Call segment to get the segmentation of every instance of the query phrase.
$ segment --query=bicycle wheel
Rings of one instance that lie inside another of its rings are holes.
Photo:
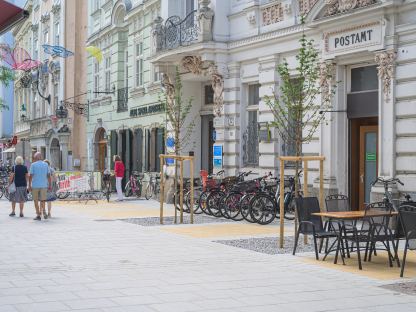
[[[58,199],[65,199],[69,196],[69,192],[65,191],[67,192],[57,192],[56,195]]]
[[[251,209],[250,202],[254,196],[254,194],[247,194],[242,197],[239,205],[240,211],[240,213],[244,220],[245,220],[251,223],[255,223],[251,216]]]
[[[267,195],[263,194],[259,194],[254,196],[250,203],[251,209],[251,216],[253,220],[257,223],[261,225],[265,225],[271,223],[275,219],[276,215],[276,203],[272,198]]]
[[[3,187],[1,187],[0,190],[0,200],[3,196]]]
[[[293,195],[293,194],[288,193],[288,194],[285,198],[284,217],[287,220],[294,220],[295,218],[295,208],[296,210],[295,198]]]
[[[152,197],[153,193],[153,184],[152,184],[149,182],[146,188],[145,192],[145,196],[146,200],[148,200]]]
[[[130,185],[130,181],[128,182],[126,183],[128,184],[126,184],[124,193],[125,197],[129,197],[133,195],[133,193]]]
[[[180,211],[180,190],[179,190],[174,194],[173,199],[176,210]],[[183,211],[187,213],[190,213],[190,211],[189,207],[187,207],[185,199],[187,192],[184,188],[183,206]]]
[[[235,221],[240,221],[244,219],[240,213],[240,203],[243,196],[243,194],[238,192],[234,192],[227,195],[224,200],[223,210],[226,215],[231,219]]]
[[[207,198],[206,202],[207,204],[207,208],[211,215],[215,216],[216,217],[220,217],[221,215],[221,210],[222,198],[224,198],[225,194],[224,192],[217,190],[211,192],[210,193]]]
[[[4,186],[3,191],[4,195],[7,200],[11,199],[10,198],[10,195],[6,186],[5,188]]]
[[[202,192],[200,195],[199,201],[198,204],[201,211],[202,212],[208,215],[211,215],[207,207],[207,198],[209,194],[209,192]]]
[[[111,190],[110,186],[107,186],[106,193],[105,191],[105,196],[108,203],[110,200],[111,194]]]
[[[200,209],[199,201],[201,193],[201,190],[199,189],[194,189],[194,210],[194,214],[200,214],[203,212],[201,208]],[[185,203],[187,207],[188,210],[190,211],[189,207],[191,206],[190,200],[191,198],[191,193],[189,190],[186,194],[185,199]]]

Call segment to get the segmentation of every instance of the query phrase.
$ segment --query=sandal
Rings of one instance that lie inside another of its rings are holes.
[[[21,218],[24,217],[23,213],[20,213],[20,216]]]
[[[9,214],[10,217],[14,217],[16,214],[13,212]]]

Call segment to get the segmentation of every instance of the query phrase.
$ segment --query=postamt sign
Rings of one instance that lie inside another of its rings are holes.
[[[375,50],[383,48],[383,29],[381,20],[364,24],[352,26],[344,29],[324,33],[324,55],[329,57],[358,51],[371,50]]]

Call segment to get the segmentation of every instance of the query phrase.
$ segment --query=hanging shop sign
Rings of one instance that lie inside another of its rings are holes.
[[[383,21],[374,21],[365,24],[357,25],[342,29],[324,33],[324,55],[328,57],[359,51],[383,49],[384,32]]]
[[[154,105],[150,105],[141,107],[132,108],[130,111],[130,117],[135,117],[148,115],[160,112],[164,110],[164,105],[162,104],[152,104]]]

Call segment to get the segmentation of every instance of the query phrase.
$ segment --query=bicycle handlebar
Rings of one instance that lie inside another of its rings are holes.
[[[384,184],[385,185],[394,184],[398,183],[403,186],[404,186],[404,183],[399,180],[401,179],[395,178],[385,179],[378,177],[377,176],[376,180],[371,183],[371,186],[373,186],[378,182],[380,182]]]

